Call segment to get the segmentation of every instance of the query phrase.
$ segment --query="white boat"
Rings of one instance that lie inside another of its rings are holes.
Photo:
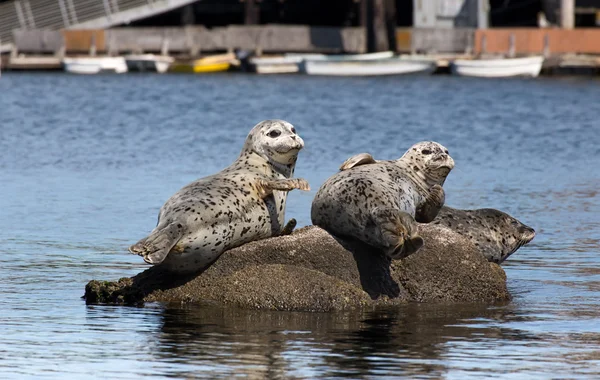
[[[501,77],[524,76],[537,77],[541,70],[544,59],[544,56],[532,56],[534,57],[516,58],[482,59],[466,60],[455,60],[451,62],[450,67],[453,74],[464,76],[485,77]]]
[[[62,63],[65,71],[70,73],[83,74],[114,73],[124,73],[128,71],[126,62],[123,57],[76,57],[74,58],[63,58]]]
[[[336,55],[314,54],[303,54],[289,53],[282,56],[262,57],[253,57],[249,59],[251,69],[257,73],[264,74],[289,73],[295,73],[299,72],[304,62],[311,61],[326,62],[365,61],[385,59],[393,57],[394,53],[391,51],[362,54],[346,54]]]
[[[163,55],[147,54],[141,54],[137,55],[128,55],[124,57],[129,72],[130,71],[138,71],[143,72],[148,71],[162,73],[166,72],[174,61],[173,57]]]
[[[273,56],[271,57],[252,57],[248,59],[249,66],[249,70],[261,74],[272,74],[295,73],[299,72],[299,64],[302,60],[283,56]]]
[[[394,52],[390,51],[383,51],[385,52],[380,52],[360,54],[343,54],[335,55],[313,54],[301,54],[289,53],[284,55],[284,57],[297,60],[298,62],[303,61],[336,61],[334,62],[343,61],[359,61],[378,60],[390,58],[394,57]]]
[[[303,64],[303,69],[307,74],[312,75],[347,76],[371,76],[392,75],[425,73],[432,73],[436,68],[436,62],[431,60],[416,60],[414,59],[408,60],[397,57],[385,59],[360,61],[305,61]]]

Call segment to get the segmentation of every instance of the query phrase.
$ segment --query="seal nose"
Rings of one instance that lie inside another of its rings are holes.
[[[443,156],[444,161],[446,162],[448,167],[451,169],[453,169],[455,164],[454,161],[450,155],[444,153]]]
[[[523,226],[519,228],[519,232],[522,234],[522,240],[525,244],[531,241],[535,236],[535,230],[532,228],[528,226]]]

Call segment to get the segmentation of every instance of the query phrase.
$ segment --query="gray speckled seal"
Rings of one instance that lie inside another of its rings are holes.
[[[534,229],[505,213],[498,210],[488,208],[471,210],[456,209],[444,206],[431,224],[436,224],[453,231],[471,240],[489,262],[501,263],[522,246],[530,242],[535,236]]]
[[[433,220],[444,203],[445,195],[442,186],[447,176],[455,165],[446,148],[435,142],[421,142],[412,146],[401,158],[391,161],[376,161],[370,154],[360,154],[352,157],[343,164],[340,171],[328,179],[318,191],[313,201],[311,211],[312,222],[333,234],[341,237],[356,238],[380,250],[393,259],[403,258],[417,251],[423,244],[423,240],[418,234],[416,221],[426,223]]]
[[[234,163],[216,174],[196,180],[175,193],[161,208],[157,225],[150,235],[129,248],[130,252],[142,256],[147,263],[163,265],[170,270],[178,272],[195,272],[207,267],[225,251],[248,242],[275,236],[289,229],[283,227],[287,192],[293,189],[309,190],[309,185],[304,179],[292,178],[298,154],[305,144],[290,123],[282,120],[266,120],[256,125],[248,135],[240,155]]]

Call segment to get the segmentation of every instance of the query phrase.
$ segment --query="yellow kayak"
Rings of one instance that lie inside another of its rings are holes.
[[[186,63],[182,62],[176,63],[171,66],[170,71],[174,72],[183,73],[203,73],[220,72],[227,71],[230,66],[230,62],[212,63],[205,63],[195,61]]]
[[[230,68],[231,64],[236,58],[234,54],[229,53],[227,54],[223,54],[208,56],[192,61],[187,61],[177,62],[171,66],[171,72],[190,73],[206,73],[227,71]]]

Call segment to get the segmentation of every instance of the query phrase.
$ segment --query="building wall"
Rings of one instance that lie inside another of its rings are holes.
[[[419,28],[443,28],[466,27],[478,27],[478,13],[481,7],[478,6],[484,2],[480,0],[413,0],[414,13],[413,20],[413,26]],[[480,10],[485,13],[485,8]]]

